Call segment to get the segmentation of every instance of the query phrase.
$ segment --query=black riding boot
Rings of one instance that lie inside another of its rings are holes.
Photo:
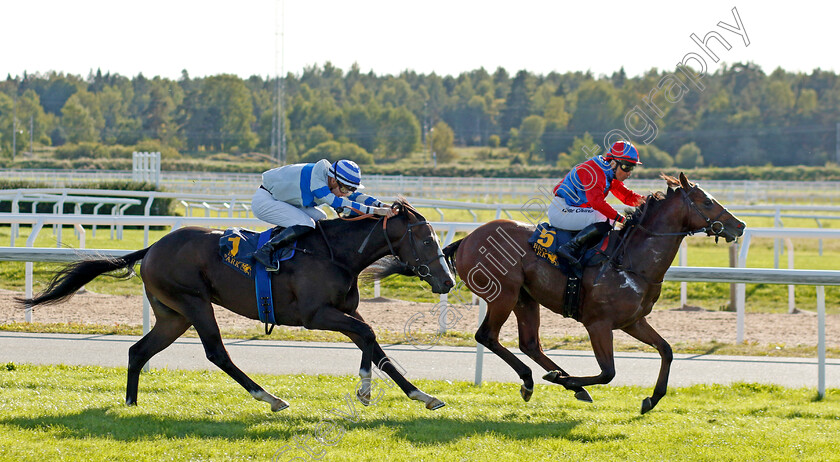
[[[565,259],[571,264],[578,274],[583,270],[579,259],[581,258],[583,252],[591,246],[599,241],[610,231],[612,227],[609,222],[600,222],[589,225],[581,230],[575,237],[557,249],[557,255]]]
[[[302,225],[293,225],[283,230],[260,247],[253,255],[256,261],[264,265],[268,271],[277,271],[277,267],[272,266],[271,256],[275,250],[282,248],[290,244],[297,239],[312,230],[313,228]]]

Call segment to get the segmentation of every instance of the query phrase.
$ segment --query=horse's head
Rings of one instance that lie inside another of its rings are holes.
[[[688,209],[686,218],[688,230],[704,230],[710,236],[722,237],[728,242],[733,241],[742,235],[746,225],[737,218],[709,194],[697,185],[689,182],[682,171],[679,176],[679,180],[665,175],[662,176],[668,183],[669,187],[677,188],[680,193],[687,203]]]
[[[444,258],[439,240],[432,227],[421,214],[404,200],[400,199],[391,206],[397,210],[397,215],[387,220],[387,235],[392,241],[392,252],[406,267],[412,273],[419,277],[430,285],[434,293],[443,294],[448,293],[454,285],[454,278]]]

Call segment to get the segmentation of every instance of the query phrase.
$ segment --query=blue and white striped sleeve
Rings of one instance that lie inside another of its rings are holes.
[[[349,200],[361,203],[365,205],[379,207],[383,207],[387,206],[387,205],[373,197],[359,192],[352,192],[348,197]]]
[[[357,210],[364,214],[371,214],[376,206],[372,202],[370,203],[365,202],[364,204],[348,198],[338,197],[331,193],[328,187],[324,187],[313,191],[317,201],[328,205],[337,210],[341,208],[349,208]],[[353,197],[352,193],[349,197]]]

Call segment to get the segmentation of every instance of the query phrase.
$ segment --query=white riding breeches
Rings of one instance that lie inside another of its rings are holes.
[[[257,218],[264,221],[278,226],[287,227],[295,225],[301,225],[315,228],[315,222],[327,218],[327,214],[316,207],[297,207],[291,204],[274,199],[269,192],[259,187],[252,198],[252,211]]]
[[[599,222],[607,221],[606,217],[595,209],[584,207],[575,207],[567,205],[563,197],[555,196],[550,205],[547,213],[550,225],[557,228],[574,231],[582,229],[591,224]]]

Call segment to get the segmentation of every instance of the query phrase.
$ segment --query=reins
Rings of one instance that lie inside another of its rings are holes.
[[[628,248],[627,243],[630,237],[638,230],[642,231],[653,237],[679,237],[690,236],[699,233],[710,233],[714,235],[717,243],[719,238],[725,229],[725,226],[718,220],[723,214],[727,212],[726,208],[722,208],[721,212],[714,218],[707,217],[697,206],[694,202],[690,200],[689,195],[699,186],[695,185],[687,193],[684,188],[679,188],[683,198],[693,210],[697,212],[706,222],[706,226],[691,230],[679,232],[657,232],[647,228],[641,224],[650,207],[648,203],[644,208],[639,218],[632,220],[636,223],[629,225],[629,229],[623,234],[619,243],[616,247],[615,251],[602,266],[595,280],[596,281],[602,276],[606,269],[607,264],[611,264],[616,268],[631,272],[638,275],[650,283],[642,274],[634,270],[628,266],[626,267],[614,261],[620,253],[623,261]]]

